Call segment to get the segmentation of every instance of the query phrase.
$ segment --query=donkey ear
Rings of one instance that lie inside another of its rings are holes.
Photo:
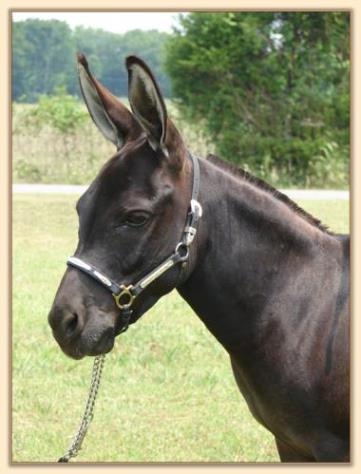
[[[160,148],[166,152],[165,145],[167,129],[167,113],[164,101],[152,72],[142,60],[135,56],[128,56],[126,60],[126,65],[128,72],[128,90],[129,102],[133,113],[146,133],[149,142],[154,149]]]
[[[105,137],[112,142],[119,149],[123,146],[127,138],[136,133],[140,133],[140,127],[125,106],[94,78],[90,72],[86,58],[83,54],[77,54],[78,66],[78,71],[81,91],[90,115],[94,122]]]

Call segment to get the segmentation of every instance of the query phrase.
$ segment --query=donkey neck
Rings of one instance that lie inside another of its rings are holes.
[[[334,237],[306,220],[293,209],[266,190],[261,189],[247,180],[243,180],[209,162],[201,160],[201,182],[200,199],[204,212],[196,240],[195,253],[189,278],[178,289],[181,295],[190,305],[217,339],[230,351],[242,336],[248,338],[247,344],[252,342],[253,331],[274,293],[282,283],[282,275],[286,266],[292,266],[295,272],[312,260],[317,249],[332,243]]]

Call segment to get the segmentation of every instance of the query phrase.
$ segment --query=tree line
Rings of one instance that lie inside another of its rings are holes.
[[[13,100],[20,102],[36,102],[41,94],[51,95],[59,88],[63,88],[71,95],[80,95],[76,70],[76,52],[82,52],[86,54],[89,60],[92,70],[99,79],[118,96],[127,96],[127,76],[122,63],[127,55],[134,54],[141,56],[148,62],[155,73],[166,96],[170,95],[170,82],[168,76],[163,69],[165,42],[169,35],[165,33],[154,30],[147,31],[135,30],[120,34],[109,32],[99,29],[87,28],[79,26],[72,30],[65,21],[29,19],[24,21],[14,22],[12,32],[12,90]]]

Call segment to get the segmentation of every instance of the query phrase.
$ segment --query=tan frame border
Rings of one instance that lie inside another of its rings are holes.
[[[104,11],[108,10],[133,11],[258,10],[352,10],[352,97],[351,108],[352,124],[351,183],[352,281],[353,296],[352,301],[353,322],[352,327],[353,367],[353,379],[352,404],[353,460],[352,465],[339,466],[335,465],[303,466],[269,465],[261,464],[255,465],[245,464],[218,466],[207,464],[195,466],[153,465],[119,465],[114,464],[96,465],[68,465],[68,469],[97,469],[102,470],[107,467],[114,468],[118,466],[122,469],[142,472],[146,469],[164,468],[169,469],[198,469],[211,468],[220,471],[237,468],[246,469],[278,468],[287,469],[322,469],[353,470],[359,467],[360,456],[357,449],[359,445],[360,413],[357,402],[360,392],[360,379],[355,370],[356,362],[360,360],[361,349],[359,343],[361,323],[357,320],[360,304],[356,290],[360,288],[356,265],[360,263],[360,254],[358,245],[359,223],[357,219],[360,200],[359,189],[360,169],[357,158],[360,151],[360,141],[356,131],[361,129],[358,117],[360,112],[360,94],[357,87],[360,83],[360,75],[361,15],[360,2],[356,0],[333,1],[315,0],[311,2],[294,0],[291,7],[289,1],[225,0],[221,5],[213,0],[184,0],[176,5],[174,0],[143,1],[135,0],[124,0],[120,2],[115,0],[89,0],[85,3],[81,0],[37,0],[2,0],[0,7],[0,46],[1,70],[7,72],[0,84],[1,118],[0,165],[0,276],[1,332],[4,341],[0,346],[1,374],[5,383],[1,383],[1,413],[2,419],[0,435],[1,446],[8,447],[11,435],[8,408],[10,404],[10,386],[9,373],[11,356],[10,348],[11,282],[11,172],[10,151],[10,132],[11,128],[9,100],[10,84],[10,56],[9,25],[10,11]],[[17,464],[9,465],[9,449],[1,449],[0,468],[5,472],[26,468],[28,472],[38,472],[39,469],[51,472],[59,465],[31,464],[25,465]]]

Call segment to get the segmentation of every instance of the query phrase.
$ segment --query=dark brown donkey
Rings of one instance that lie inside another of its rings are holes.
[[[237,383],[255,418],[274,434],[281,461],[310,461],[343,462],[349,460],[349,238],[329,232],[316,220],[275,189],[242,171],[234,169],[214,156],[199,160],[189,153],[177,129],[167,116],[166,108],[158,87],[148,67],[138,57],[128,57],[126,63],[129,76],[129,99],[132,113],[92,76],[84,56],[79,56],[78,61],[81,90],[90,114],[98,128],[116,147],[116,154],[106,163],[76,205],[79,218],[79,242],[59,287],[49,317],[54,336],[64,352],[74,358],[102,354],[111,350],[116,336],[139,318],[163,295],[176,288],[228,353]]]

